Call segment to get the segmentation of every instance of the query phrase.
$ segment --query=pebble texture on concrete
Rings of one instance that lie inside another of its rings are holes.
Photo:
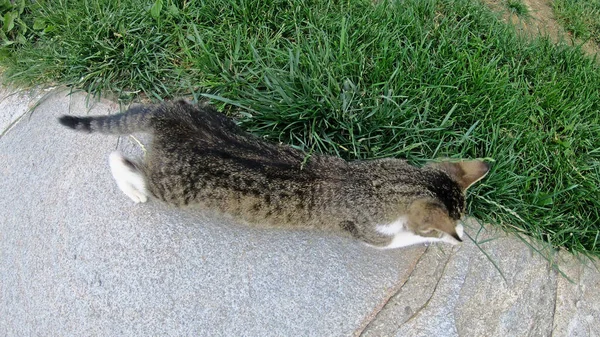
[[[6,132],[23,116],[29,111],[34,108],[37,101],[43,97],[43,92],[40,90],[16,90],[0,86],[0,137]]]
[[[62,114],[103,114],[119,112],[116,104],[104,101],[87,108],[84,94],[67,95],[57,90],[31,113],[19,118],[35,101],[34,97],[3,101],[0,146],[0,332],[2,336],[88,335],[101,336],[157,335],[234,336],[597,336],[600,319],[600,272],[565,255],[561,265],[574,284],[557,274],[546,261],[517,239],[473,224],[466,231],[480,244],[481,250],[470,240],[458,247],[435,245],[388,251],[376,250],[347,239],[316,233],[255,229],[242,226],[224,218],[188,210],[177,210],[155,202],[135,206],[114,184],[107,165],[107,155],[117,147],[127,153],[140,152],[133,138],[75,133],[60,126],[55,119]],[[0,94],[6,96],[9,90],[5,88]]]
[[[468,242],[452,252],[444,254],[439,254],[447,248],[429,247],[419,262],[415,271],[406,284],[399,290],[364,333],[368,336],[548,336],[552,333],[557,278],[556,273],[549,268],[547,261],[537,254],[532,254],[525,244],[489,229],[483,229],[477,239],[482,241],[494,237],[494,239],[481,245],[497,265],[498,270],[473,242]],[[469,233],[477,232],[477,228],[470,227]]]

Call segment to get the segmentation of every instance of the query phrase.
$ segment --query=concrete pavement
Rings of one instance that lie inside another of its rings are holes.
[[[555,255],[559,266],[573,282],[559,275],[553,267],[519,238],[470,222],[465,231],[473,238],[458,246],[436,245],[386,251],[375,250],[352,240],[318,233],[252,229],[218,216],[174,209],[154,201],[137,206],[121,193],[112,179],[107,162],[108,153],[117,148],[126,153],[142,153],[134,138],[77,133],[60,126],[55,119],[62,114],[103,114],[119,112],[119,105],[105,100],[87,107],[84,93],[68,96],[65,90],[14,94],[14,89],[0,89],[0,282],[0,336],[355,336],[600,336],[600,275],[592,260],[585,264],[565,252]]]

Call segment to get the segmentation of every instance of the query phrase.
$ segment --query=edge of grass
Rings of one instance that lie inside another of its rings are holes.
[[[526,40],[502,23],[482,5],[466,0],[408,0],[404,2],[355,0],[343,1],[278,1],[229,3],[223,0],[176,2],[164,1],[161,11],[151,13],[152,3],[100,0],[39,1],[39,16],[44,17],[45,29],[36,32],[29,43],[4,50],[0,62],[6,69],[7,80],[29,83],[59,82],[95,95],[112,91],[125,103],[143,94],[153,101],[183,95],[203,96],[236,114],[242,127],[271,141],[280,141],[310,152],[333,154],[350,160],[398,156],[419,164],[436,157],[469,158],[495,158],[491,173],[469,192],[469,213],[486,222],[527,234],[554,247],[567,247],[570,251],[599,257],[600,203],[596,197],[600,180],[600,67],[577,48],[553,44],[547,39]]]

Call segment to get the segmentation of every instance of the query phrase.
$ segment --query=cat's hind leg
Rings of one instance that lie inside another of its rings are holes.
[[[109,163],[113,177],[116,181],[119,188],[131,199],[136,203],[145,202],[147,201],[147,193],[146,186],[143,174],[136,166],[136,165],[126,158],[118,151],[113,151],[109,157]]]

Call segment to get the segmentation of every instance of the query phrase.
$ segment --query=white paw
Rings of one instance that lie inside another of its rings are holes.
[[[146,195],[141,193],[138,195],[139,201],[140,203],[144,203],[147,202],[148,199]]]
[[[143,203],[147,201],[147,196],[135,189],[132,185],[126,184],[120,184],[118,183],[119,188],[135,203]]]
[[[109,163],[112,174],[118,186],[130,199],[136,203],[142,203],[148,200],[146,191],[144,178],[135,166],[118,152],[116,151],[110,154],[109,159]]]

